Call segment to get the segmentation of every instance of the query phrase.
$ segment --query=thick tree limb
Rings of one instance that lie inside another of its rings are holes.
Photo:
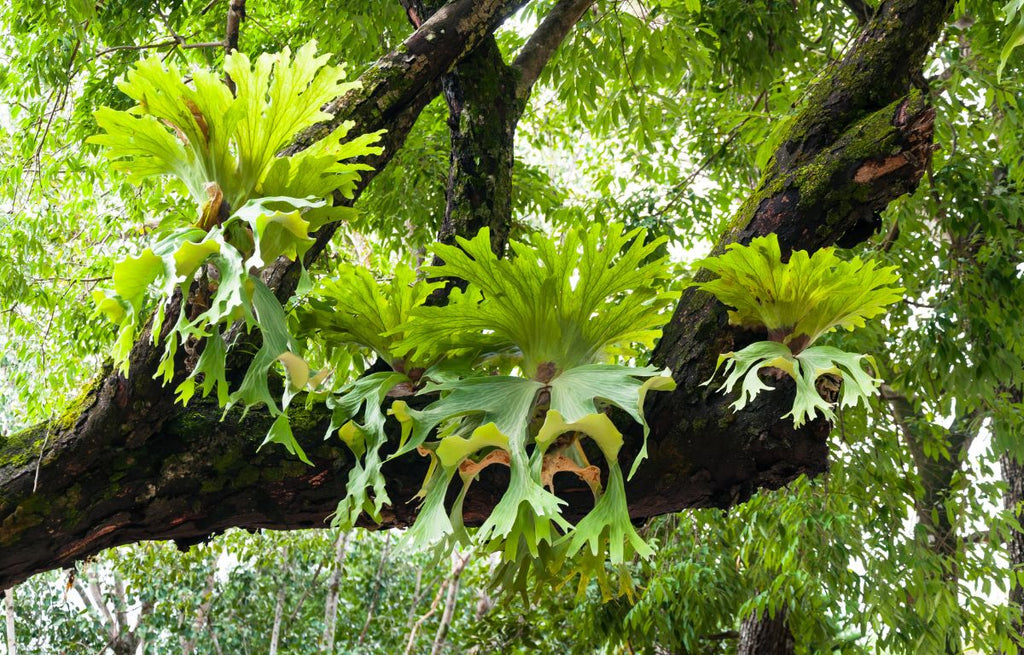
[[[61,419],[0,442],[0,590],[41,570],[67,565],[110,546],[147,539],[177,539],[186,543],[230,527],[290,529],[321,526],[343,493],[349,455],[340,444],[322,442],[327,417],[324,409],[293,411],[294,432],[316,465],[308,468],[277,449],[254,450],[270,423],[265,413],[251,412],[244,421],[220,420],[220,411],[210,403],[197,403],[185,411],[170,404],[169,392],[149,377],[159,354],[143,338],[132,355],[132,377],[107,376]],[[883,5],[844,59],[812,90],[758,187],[739,211],[732,230],[719,246],[776,231],[784,248],[818,248],[838,241],[918,182],[930,149],[932,114],[920,96],[907,93],[952,4],[951,0],[894,0]],[[760,486],[778,486],[800,474],[825,470],[827,425],[820,421],[798,432],[778,419],[791,398],[786,389],[763,395],[742,414],[732,414],[724,397],[698,385],[710,375],[716,355],[757,337],[730,329],[722,306],[693,290],[684,294],[654,358],[658,364],[671,366],[680,388],[672,394],[657,394],[649,406],[651,456],[630,485],[631,512],[638,518],[688,507],[729,504],[742,500]],[[420,27],[453,21],[444,39],[413,37],[368,73],[362,90],[331,105],[338,121],[351,117],[364,130],[383,126],[422,100],[430,85],[461,56],[488,35],[512,3],[461,0],[448,5]],[[406,526],[416,513],[407,503],[422,481],[424,461],[402,459],[384,468],[393,502],[384,524]],[[475,485],[465,505],[467,524],[480,523],[505,488],[496,477]],[[587,511],[586,490],[566,489],[571,515]],[[31,492],[37,456],[48,433],[50,446],[41,461],[38,492]],[[635,453],[639,441],[633,433],[629,445]]]

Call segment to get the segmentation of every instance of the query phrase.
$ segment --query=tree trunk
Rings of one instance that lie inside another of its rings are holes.
[[[292,564],[289,558],[289,550],[286,546],[283,550],[281,558],[283,564],[279,571],[275,573],[274,577],[278,586],[278,590],[275,603],[274,618],[272,626],[270,643],[268,651],[268,655],[277,655],[283,620],[285,603],[287,596],[288,585],[286,582],[290,574],[292,568]]]
[[[451,581],[447,576],[441,582],[435,595],[427,612],[418,619],[412,626],[409,631],[406,647],[403,655],[412,655],[417,635],[422,625],[435,614],[440,602],[440,601]]]
[[[366,618],[357,640],[357,650],[362,645],[367,634],[370,625],[375,617],[376,605],[379,599],[383,570],[391,553],[391,535],[389,532],[385,538],[385,544],[374,579],[373,586],[373,592],[367,612]]]
[[[454,244],[456,236],[471,237],[484,227],[490,228],[492,250],[500,256],[505,250],[511,225],[512,176],[514,161],[514,133],[522,108],[515,95],[517,76],[514,69],[505,64],[494,37],[490,36],[450,73],[444,76],[442,87],[449,110],[448,123],[451,136],[450,163],[444,219],[439,232],[439,241]]]
[[[182,649],[182,655],[190,655],[195,650],[199,637],[202,632],[204,627],[208,622],[209,612],[214,600],[214,590],[216,583],[216,568],[207,575],[205,585],[200,597],[201,601],[194,620],[193,625],[192,633],[189,639],[183,640]]]
[[[915,510],[919,523],[926,527],[930,539],[928,547],[944,560],[942,584],[955,590],[959,579],[958,561],[960,554],[961,538],[947,511],[947,504],[953,491],[954,478],[961,472],[971,444],[978,433],[976,413],[957,415],[945,435],[950,458],[933,457],[926,453],[924,443],[933,436],[921,432],[934,427],[922,416],[918,415],[910,399],[884,384],[881,391],[883,399],[889,404],[894,419],[915,465],[915,473],[920,481],[922,494],[915,499]],[[947,631],[945,652],[951,654],[963,652],[959,636],[955,631]]]
[[[7,655],[17,655],[17,645],[15,627],[14,589],[9,587],[4,593],[5,618],[6,632],[6,645]]]
[[[342,532],[335,541],[334,566],[329,582],[325,605],[324,631],[321,640],[322,652],[329,654],[333,653],[337,618],[337,609],[340,585],[345,557],[347,542],[350,536],[350,532]]]
[[[737,655],[792,655],[795,651],[795,645],[793,637],[786,623],[786,608],[779,608],[773,617],[766,611],[752,613],[743,620],[737,649]]]

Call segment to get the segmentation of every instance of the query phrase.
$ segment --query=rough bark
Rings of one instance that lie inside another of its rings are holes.
[[[1005,507],[1014,513],[1018,520],[1022,520],[1022,508],[1024,508],[1024,465],[1016,458],[1006,452],[1001,458],[1001,465],[1003,477],[1007,485],[1007,489],[1004,496]],[[1024,570],[1024,533],[1014,531],[1006,545],[1009,562],[1010,581],[1009,585],[1010,589],[1008,599],[1009,603],[1019,611],[1024,613],[1024,585],[1020,584],[1018,576],[1020,571]],[[1017,634],[1024,638],[1024,624],[1019,619],[1015,624],[1014,629]]]
[[[449,108],[448,122],[451,138],[449,177],[447,182],[445,215],[439,233],[439,241],[454,244],[456,236],[473,236],[483,227],[489,228],[492,248],[499,256],[505,251],[511,222],[512,176],[514,159],[514,132],[523,107],[516,97],[515,90],[518,76],[515,69],[505,64],[494,38],[490,36],[471,54],[443,79],[443,92]]]
[[[449,175],[447,180],[445,213],[438,234],[441,243],[455,243],[455,237],[472,237],[485,226],[490,231],[492,250],[499,256],[503,255],[512,225],[512,179],[514,163],[514,134],[532,89],[545,65],[572,28],[592,4],[594,0],[562,0],[554,6],[524,45],[512,64],[506,64],[492,35],[485,38],[479,47],[442,78],[442,89],[449,111],[448,124],[451,138]],[[412,24],[418,27],[423,17],[433,15],[440,3],[418,0],[402,0]]]
[[[771,617],[768,612],[754,612],[743,620],[741,627],[737,651],[737,655],[790,655],[795,652],[795,642],[786,624],[786,610],[782,607]]]
[[[0,590],[36,572],[70,564],[107,547],[147,539],[175,539],[185,544],[230,527],[294,529],[321,526],[342,495],[349,456],[343,447],[321,442],[328,415],[323,409],[293,411],[295,434],[315,463],[308,468],[279,450],[254,448],[270,424],[265,413],[254,411],[241,423],[234,414],[221,423],[219,409],[201,401],[184,410],[169,403],[171,394],[150,378],[159,354],[143,336],[132,355],[131,378],[108,374],[60,419],[0,442]],[[932,113],[918,94],[906,95],[952,4],[951,0],[893,0],[884,4],[846,55],[808,95],[808,99],[756,189],[738,213],[733,228],[718,246],[776,231],[784,248],[818,248],[854,234],[890,201],[916,186],[930,151]],[[790,388],[766,394],[741,414],[732,414],[726,398],[698,385],[709,377],[716,356],[759,337],[729,328],[723,307],[692,289],[684,294],[653,360],[672,368],[680,388],[672,394],[656,394],[649,406],[651,455],[629,487],[632,514],[639,518],[690,507],[722,506],[741,501],[759,487],[776,487],[803,473],[814,474],[825,470],[827,425],[820,420],[797,432],[779,417],[792,397]],[[337,121],[354,119],[360,132],[387,126],[397,144],[446,71],[485,39],[516,2],[458,0],[437,11],[403,46],[363,74],[363,87],[329,106]],[[385,515],[384,526],[408,525],[416,510],[406,503],[422,481],[424,462],[410,457],[384,467],[394,504]],[[466,502],[467,525],[480,523],[504,487],[491,481],[476,485]],[[269,277],[275,288],[287,289],[295,269],[280,265]],[[568,493],[570,519],[587,510],[589,498]],[[297,147],[311,142],[331,129],[329,124],[309,131]],[[622,456],[635,454],[640,440],[634,431]],[[331,235],[328,229],[316,237],[321,247]],[[33,493],[37,459],[40,483]],[[50,446],[39,456],[44,439]]]

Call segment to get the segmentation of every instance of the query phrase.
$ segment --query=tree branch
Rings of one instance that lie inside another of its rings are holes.
[[[522,47],[513,64],[520,74],[516,90],[516,97],[521,102],[525,102],[544,67],[571,30],[593,4],[595,0],[560,0],[548,13],[534,32]]]
[[[842,0],[844,5],[850,10],[860,24],[865,24],[870,20],[873,15],[875,10],[864,0]]]
[[[239,37],[240,33],[240,26],[246,17],[245,0],[230,0],[226,20],[224,47],[225,56],[238,50]]]

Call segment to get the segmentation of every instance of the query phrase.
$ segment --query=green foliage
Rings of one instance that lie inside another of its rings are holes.
[[[264,403],[276,419],[265,441],[280,443],[308,463],[283,413],[295,392],[306,387],[311,377],[287,325],[283,307],[257,273],[281,257],[298,262],[313,242],[310,232],[324,222],[342,216],[331,204],[334,192],[349,195],[364,165],[337,161],[380,152],[371,145],[378,135],[368,135],[341,143],[350,126],[343,126],[309,148],[288,158],[275,155],[303,129],[328,117],[318,107],[352,85],[340,84],[341,68],[323,66],[327,57],[315,57],[313,43],[300,48],[293,61],[289,52],[260,56],[254,69],[244,54],[227,56],[225,66],[239,89],[235,98],[214,73],[197,68],[192,75],[194,88],[186,85],[177,69],[153,59],[142,61],[121,88],[140,104],[129,111],[99,110],[97,120],[107,133],[94,139],[136,181],[151,175],[173,175],[183,182],[200,208],[196,225],[171,230],[143,252],[114,265],[112,290],[93,292],[98,310],[120,326],[113,356],[126,375],[130,351],[140,331],[144,307],[155,289],[156,313],[150,328],[153,340],[165,343],[158,373],[166,384],[174,379],[179,346],[193,352],[205,344],[191,375],[177,386],[178,399],[185,404],[195,394],[197,382],[204,397],[216,387],[218,402],[227,407],[240,401],[246,408]],[[262,341],[238,389],[229,393],[225,370],[224,333],[239,319],[249,332],[258,326]],[[280,406],[268,387],[268,372],[281,360],[290,378]],[[191,315],[181,309],[185,298],[202,310]],[[167,308],[171,308],[174,323],[163,331]]]
[[[1009,0],[1006,4],[1003,9],[1006,15],[1006,24],[1012,25],[1019,12],[1020,16],[1009,38],[1006,42],[1000,54],[1000,58],[999,65],[997,69],[997,77],[1001,77],[1004,69],[1010,57],[1015,49],[1024,44],[1024,1],[1020,0]]]
[[[406,346],[420,358],[456,350],[499,353],[511,352],[522,359],[523,373],[532,377],[543,364],[560,370],[604,360],[611,353],[628,355],[633,342],[650,348],[665,318],[661,314],[674,295],[663,290],[667,257],[654,257],[662,238],[645,243],[641,230],[625,232],[620,225],[594,226],[585,231],[568,231],[562,241],[538,238],[530,244],[512,242],[514,257],[500,261],[491,250],[488,230],[483,230],[472,240],[459,239],[459,247],[440,244],[434,248],[445,264],[426,268],[429,275],[462,279],[471,284],[466,293],[454,293],[446,307],[421,307],[413,313],[413,320],[401,328]]]
[[[343,82],[344,68],[325,65],[329,56],[315,56],[316,45],[312,41],[298,50],[293,59],[288,48],[276,55],[262,54],[253,65],[243,53],[234,53],[225,57],[224,70],[238,88],[235,96],[212,70],[194,69],[189,86],[175,66],[154,57],[139,62],[118,87],[139,104],[125,112],[106,107],[96,111],[96,121],[106,132],[89,140],[104,147],[116,170],[125,171],[133,183],[154,175],[172,175],[183,183],[200,211],[196,222],[205,227],[217,221],[224,202],[228,213],[245,205],[251,199],[266,197],[323,198],[330,202],[335,191],[350,198],[359,172],[368,168],[341,161],[381,151],[369,147],[379,135],[371,133],[343,143],[352,123],[344,123],[326,137],[294,155],[278,156],[305,129],[331,117],[319,108],[357,85]],[[314,230],[326,221],[343,217],[342,208],[327,207],[310,215]]]
[[[330,399],[336,410],[332,425],[360,461],[349,477],[348,497],[340,504],[336,521],[350,526],[363,508],[376,519],[386,498],[379,452],[386,440],[381,406],[387,397],[404,398],[415,388],[418,395],[441,396],[422,409],[412,409],[405,399],[393,400],[390,411],[402,425],[402,438],[393,458],[418,450],[432,460],[421,494],[424,505],[406,540],[421,546],[439,543],[442,553],[456,545],[476,543],[486,552],[498,552],[504,567],[497,577],[509,588],[525,589],[532,574],[560,583],[578,574],[581,594],[593,575],[612,593],[605,578],[605,560],[619,569],[621,590],[630,589],[625,564],[636,554],[649,558],[651,552],[630,523],[618,455],[623,437],[602,411],[608,406],[623,410],[647,431],[642,408],[647,390],[673,389],[674,383],[658,369],[605,364],[612,352],[628,353],[631,342],[651,345],[670,295],[655,288],[665,276],[665,258],[649,260],[660,241],[644,242],[644,232],[615,226],[569,234],[561,243],[535,236],[530,246],[512,241],[513,260],[499,260],[492,254],[487,230],[455,247],[434,246],[446,264],[428,269],[434,274],[458,278],[468,284],[465,293],[456,289],[445,306],[423,304],[439,283],[414,282],[413,272],[400,270],[390,282],[378,283],[363,269],[344,268],[339,281],[324,284],[312,309],[303,312],[299,322],[313,338],[365,346],[395,370],[362,378]],[[462,500],[481,471],[494,463],[510,468],[510,485],[488,518],[472,538],[462,522]],[[561,515],[561,502],[553,493],[555,472],[571,472],[591,486],[597,505],[574,527]],[[580,443],[587,436],[596,443],[608,469],[607,483],[602,486],[600,469],[589,461]],[[449,487],[458,476],[462,488],[451,509],[444,507]],[[364,423],[351,422],[360,413]]]
[[[397,268],[389,284],[379,284],[371,272],[364,268],[350,265],[340,267],[318,286],[316,296],[311,299],[308,305],[299,310],[300,326],[303,331],[319,340],[333,344],[354,344],[367,348],[395,370],[413,368],[402,358],[403,342],[398,328],[409,321],[412,311],[421,305],[434,290],[441,287],[442,283],[417,282],[415,270],[405,267]]]
[[[934,501],[931,468],[920,467],[886,405],[837,407],[829,476],[809,484],[801,480],[725,513],[710,509],[662,519],[637,532],[658,551],[652,559],[630,564],[639,600],[601,603],[594,586],[578,603],[549,587],[526,605],[492,603],[485,589],[495,574],[491,559],[472,561],[458,590],[448,648],[453,652],[731,652],[744,615],[759,608],[784,606],[798,652],[944,653],[950,644],[968,652],[1013,652],[1015,613],[1004,594],[1019,582],[1006,565],[1006,541],[1019,530],[1019,521],[1003,511],[997,459],[1020,448],[1021,408],[1010,393],[1024,384],[1021,261],[1022,118],[1018,3],[963,0],[927,63],[937,142],[927,182],[882,215],[885,234],[865,245],[872,259],[899,266],[907,298],[884,318],[819,341],[875,356],[880,378],[911,398],[929,466],[958,465],[938,504],[919,514],[915,505]],[[703,0],[699,12],[681,0],[595,4],[546,67],[517,132],[513,234],[614,220],[667,237],[674,259],[686,261],[712,243],[776,145],[770,135],[812,80],[853,39],[858,23],[841,0],[797,4],[772,0]],[[155,53],[181,69],[218,67],[223,48],[182,49],[171,33],[193,42],[223,39],[223,4],[186,0],[155,7],[132,0],[93,3],[13,0],[0,9],[6,51],[0,69],[5,102],[0,109],[0,234],[0,435],[49,416],[83,385],[109,350],[113,331],[89,317],[89,294],[120,261],[194,220],[207,196],[185,198],[152,178],[135,187],[81,142],[96,130],[92,114],[101,104],[124,109],[131,103],[113,85],[144,54]],[[267,652],[277,593],[286,601],[279,652],[319,652],[332,537],[317,536],[228,534],[220,545],[181,555],[168,545],[141,544],[116,557],[132,609],[157,601],[141,625],[151,650],[177,652],[203,599],[204,575],[219,567],[208,629],[198,629],[199,652]],[[361,215],[343,227],[310,274],[331,277],[339,258],[390,276],[395,262],[421,258],[442,213],[448,158],[447,110],[440,98],[423,113],[407,142],[360,200]],[[442,612],[426,615],[446,573],[421,554],[389,552],[385,535],[354,534],[340,586],[338,651],[402,653],[418,618],[425,618],[411,651],[429,652]],[[360,69],[409,34],[408,20],[400,4],[354,0],[326,11],[310,0],[250,4],[239,47],[251,56],[315,38],[324,50]],[[100,651],[110,640],[101,617],[79,605],[55,573],[24,584],[15,592],[19,652]],[[300,381],[304,368],[331,368],[330,384],[341,390],[363,367],[363,352],[339,332],[321,340],[295,331],[303,361],[287,350],[286,375]],[[184,348],[199,356],[194,393],[225,393],[240,375],[216,366],[229,343],[211,337]],[[994,440],[987,448],[983,429],[970,453],[959,458],[948,422],[973,413],[989,418]],[[533,20],[554,3],[540,1],[497,35],[509,62]],[[338,432],[362,459],[372,441],[364,403]],[[379,411],[412,387],[382,381],[377,392],[354,390],[340,400],[383,397]],[[361,498],[350,483],[350,506],[372,514],[379,493],[368,477]],[[460,379],[449,360],[426,378],[443,385]],[[948,540],[933,535],[933,518],[949,520],[955,532]],[[384,342],[396,367],[401,332]],[[510,377],[512,363],[495,358],[488,367]],[[476,466],[500,446],[469,456]],[[586,454],[603,458],[594,442]]]
[[[793,408],[788,414],[797,428],[820,412],[829,420],[835,419],[831,404],[817,390],[817,380],[824,375],[833,375],[844,380],[841,407],[852,407],[874,395],[880,382],[864,371],[861,362],[871,357],[849,353],[827,346],[808,347],[824,334],[840,327],[851,330],[885,311],[885,306],[901,299],[904,289],[892,287],[897,278],[894,267],[879,268],[856,257],[849,261],[840,260],[831,248],[824,248],[810,255],[805,251],[793,251],[788,262],[783,263],[777,235],[754,238],[748,246],[732,244],[724,254],[699,261],[697,265],[717,274],[718,278],[693,285],[713,294],[723,303],[734,308],[729,311],[729,323],[750,329],[766,329],[771,340],[753,343],[740,351],[720,354],[715,371],[725,362],[726,379],[720,390],[731,392],[742,379],[739,399],[732,405],[737,412],[762,390],[772,389],[758,377],[762,369],[781,371],[795,380],[797,388]]]

